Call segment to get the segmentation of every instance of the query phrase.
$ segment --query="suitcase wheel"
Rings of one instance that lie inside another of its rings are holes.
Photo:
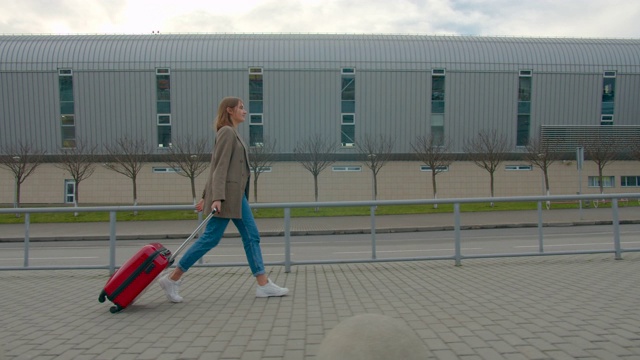
[[[106,302],[105,301],[107,294],[105,290],[103,290],[100,294],[99,299],[98,299],[100,303]]]
[[[114,314],[122,310],[123,308],[116,304],[116,305],[111,307],[110,310],[111,313]]]

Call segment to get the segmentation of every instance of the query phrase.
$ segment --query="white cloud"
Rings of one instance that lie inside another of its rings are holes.
[[[610,0],[606,2],[591,0],[540,0],[525,2],[509,0],[243,0],[232,1],[224,0],[58,0],[54,2],[43,0],[0,0],[0,33],[149,33],[156,31],[167,33],[201,32],[286,33],[336,33],[447,34],[576,37],[619,37],[640,38],[640,28],[636,23],[640,15],[640,1]]]

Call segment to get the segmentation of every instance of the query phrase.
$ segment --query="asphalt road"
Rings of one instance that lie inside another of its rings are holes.
[[[299,236],[291,238],[291,261],[365,260],[372,258],[372,239],[370,234],[354,234],[350,235],[331,235]],[[454,252],[454,231],[429,231],[424,232],[389,233],[376,235],[376,255],[378,259],[452,256]],[[107,265],[109,257],[109,241],[83,241],[34,242],[29,245],[29,266],[94,266]],[[464,230],[461,234],[462,255],[518,254],[539,252],[538,228],[518,228],[514,229],[488,229]],[[575,251],[614,250],[612,226],[596,226],[554,227],[544,228],[544,253]],[[204,263],[221,264],[241,264],[246,261],[240,238],[223,238],[219,246],[204,257]],[[24,245],[20,243],[0,243],[0,267],[21,266],[24,261]],[[266,263],[284,261],[284,239],[280,237],[264,237],[262,241],[263,255]],[[640,249],[640,224],[620,225],[621,244],[623,249]],[[145,240],[124,240],[117,243],[116,264],[121,265],[143,245],[153,241]],[[162,243],[170,249],[176,249],[182,240],[162,239]]]

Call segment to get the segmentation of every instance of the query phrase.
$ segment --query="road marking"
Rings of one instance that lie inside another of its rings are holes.
[[[604,245],[606,245],[610,246],[614,245],[611,241],[606,243],[589,243],[567,244],[553,244],[549,245],[547,244],[543,244],[544,247],[561,247],[582,246]],[[536,245],[533,245],[529,246],[515,246],[515,248],[537,248],[540,246]],[[640,244],[640,242],[621,242],[621,244],[627,244],[625,245],[634,244]]]
[[[96,259],[100,257],[38,257],[29,257],[28,260],[68,260],[89,259]],[[0,260],[24,260],[24,257],[20,258],[0,258]]]
[[[450,251],[454,251],[453,247],[448,249],[431,249],[409,250],[377,250],[376,253],[393,253],[414,252],[429,252]],[[371,254],[371,251],[353,251],[351,252],[333,252],[333,254]],[[461,250],[481,250],[484,248],[464,248]]]

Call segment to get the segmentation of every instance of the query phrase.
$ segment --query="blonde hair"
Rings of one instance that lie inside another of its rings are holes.
[[[215,122],[215,127],[217,131],[224,126],[233,126],[233,122],[229,113],[226,108],[235,108],[242,100],[236,97],[226,97],[221,100],[218,109],[217,116]]]

